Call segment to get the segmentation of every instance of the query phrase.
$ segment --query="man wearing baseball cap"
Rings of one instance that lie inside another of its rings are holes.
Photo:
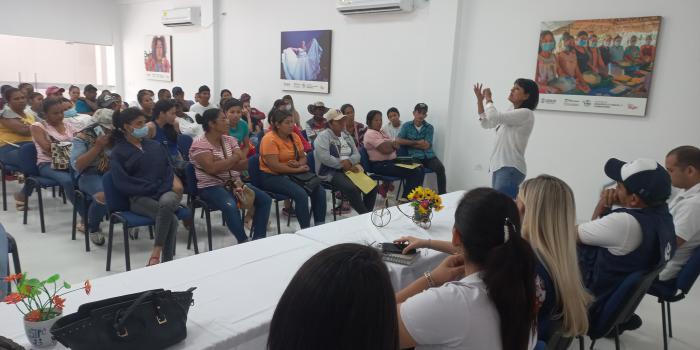
[[[629,274],[640,271],[646,273],[658,268],[673,257],[675,246],[674,224],[666,202],[671,192],[671,181],[668,172],[652,159],[638,159],[628,163],[612,158],[607,161],[604,170],[606,175],[617,183],[616,188],[603,190],[593,216],[592,221],[578,226],[579,252],[579,261],[582,272],[584,285],[592,292],[596,300],[589,310],[589,319],[596,319],[606,301],[619,285]],[[628,321],[620,325],[619,331],[635,329],[642,325],[639,317],[631,317]],[[613,205],[620,208],[612,210]]]
[[[77,113],[93,115],[93,114],[99,107],[96,100],[97,96],[97,88],[90,84],[89,84],[84,87],[83,91],[84,97],[80,97],[76,102],[75,107]]]
[[[62,97],[62,95],[65,90],[65,89],[57,87],[58,86],[51,86],[46,89],[46,98],[49,98]]]
[[[433,170],[437,174],[438,190],[439,194],[446,194],[446,177],[444,165],[435,154],[432,148],[434,130],[433,126],[426,121],[428,108],[427,104],[423,103],[419,103],[415,105],[413,112],[414,120],[403,124],[395,141],[408,150],[408,155],[421,164],[426,168]]]

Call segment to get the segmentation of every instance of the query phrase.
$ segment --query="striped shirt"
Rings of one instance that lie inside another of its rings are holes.
[[[213,154],[215,160],[221,160],[225,158],[231,158],[235,151],[239,150],[238,141],[233,137],[226,135],[222,135],[222,140],[226,150],[226,157],[224,154],[220,145],[212,145],[204,134],[194,140],[190,150],[189,157],[195,168],[195,172],[197,180],[197,188],[201,189],[214,186],[222,186],[226,180],[233,178],[235,179],[240,176],[238,172],[233,170],[227,171],[223,171],[215,176],[210,175],[203,170],[201,164],[198,163],[197,156],[203,153],[209,153]]]

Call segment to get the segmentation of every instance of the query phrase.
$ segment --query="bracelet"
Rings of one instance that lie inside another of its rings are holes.
[[[428,283],[428,288],[426,288],[426,290],[430,288],[437,286],[432,278],[432,277],[430,272],[424,272],[424,276],[426,279]]]

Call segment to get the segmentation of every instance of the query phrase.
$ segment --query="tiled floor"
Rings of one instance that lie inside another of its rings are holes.
[[[75,241],[70,240],[70,233],[72,210],[70,205],[63,205],[59,198],[51,198],[50,193],[44,196],[47,233],[40,233],[38,209],[35,196],[31,197],[28,224],[23,226],[20,213],[15,211],[13,201],[9,195],[9,210],[5,212],[0,211],[0,221],[16,239],[19,247],[22,267],[23,271],[42,277],[58,272],[68,281],[78,281],[118,273],[125,271],[122,234],[116,230],[111,272],[105,272],[106,252],[105,246],[99,247],[92,245],[91,252],[85,252],[83,237],[80,233]],[[673,314],[674,338],[670,340],[669,348],[675,350],[700,350],[700,288],[695,288],[687,298],[673,306]],[[636,331],[623,334],[621,340],[623,349],[662,349],[660,306],[653,297],[645,297],[637,312],[644,320],[643,326]],[[148,239],[148,232],[143,230],[139,239],[130,243],[132,269],[145,265],[153,243]],[[213,213],[212,222],[214,249],[235,244],[235,240],[226,228],[221,226],[221,216],[217,213]],[[193,251],[186,249],[187,231],[181,227],[179,231],[176,258],[193,254]],[[203,220],[196,219],[195,223],[199,238],[201,252],[206,249],[206,232]],[[290,226],[286,227],[286,217],[282,216],[282,232],[290,233],[298,230],[298,225],[293,218]],[[595,349],[614,349],[614,344],[607,340],[600,340],[596,345]],[[269,234],[276,234],[276,230],[273,207]],[[8,183],[8,192],[13,194],[18,188],[17,183]],[[103,223],[103,230],[107,232],[107,225]],[[328,221],[333,218],[328,214]],[[572,349],[579,349],[576,344]]]

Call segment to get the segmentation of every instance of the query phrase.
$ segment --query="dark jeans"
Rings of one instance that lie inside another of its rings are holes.
[[[240,211],[237,206],[236,198],[222,186],[213,186],[208,188],[199,189],[199,196],[204,201],[213,209],[221,210],[227,226],[239,243],[247,241],[247,237],[241,217]],[[247,186],[255,192],[253,225],[252,230],[252,240],[265,238],[271,205],[271,198],[264,192],[249,184]]]
[[[11,145],[7,145],[0,147],[0,162],[6,165],[11,165],[19,168],[19,148]],[[25,183],[21,191],[21,192],[26,194],[28,192],[28,188],[26,182]],[[31,141],[27,142],[22,142],[17,144],[21,146],[24,144],[31,143]]]
[[[104,192],[102,178],[102,176],[95,171],[87,169],[78,179],[78,188],[82,191],[93,197],[90,205],[88,209],[88,217],[89,233],[100,231],[100,224],[107,212],[106,205],[101,204],[94,199],[95,194]],[[83,203],[76,203],[80,207]]]
[[[352,208],[359,214],[363,214],[372,211],[376,201],[377,191],[377,187],[368,193],[363,195],[362,191],[342,172],[337,171],[332,175],[331,184],[342,193],[344,197],[349,201]]]
[[[311,199],[311,207],[313,211],[314,221],[315,226],[325,223],[326,207],[326,194],[324,189],[320,186],[316,187],[310,197],[304,189],[284,175],[277,175],[261,172],[261,189],[271,192],[288,196],[295,202],[295,212],[301,228],[305,228],[310,227],[309,198]]]
[[[38,167],[40,176],[51,179],[59,183],[63,190],[67,198],[73,205],[74,201],[74,189],[73,180],[69,171],[65,170],[66,171],[52,169],[50,163],[42,163],[38,165]],[[24,193],[28,198],[31,194],[31,189],[27,189]]]
[[[418,160],[424,167],[432,170],[436,173],[437,177],[438,187],[438,194],[442,195],[446,193],[446,177],[444,165],[442,163],[437,157],[429,158]]]
[[[171,190],[163,194],[158,200],[148,197],[142,196],[130,198],[130,208],[134,213],[148,217],[155,221],[155,246],[162,247],[162,260],[163,262],[172,260],[174,253],[176,241],[176,235],[178,224],[178,219],[175,213],[179,207],[181,197]]]
[[[406,180],[403,188],[402,197],[406,198],[411,191],[415,188],[422,185],[424,178],[423,168],[409,169],[396,166],[393,161],[379,161],[370,163],[371,167],[370,171],[376,174],[387,176],[399,177]]]

